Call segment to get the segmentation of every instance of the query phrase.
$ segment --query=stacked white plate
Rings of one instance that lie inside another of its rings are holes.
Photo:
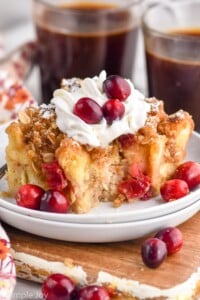
[[[168,226],[176,226],[188,220],[200,210],[200,187],[198,187],[188,195],[178,200],[166,203],[159,196],[146,201],[136,201],[132,203],[125,203],[118,208],[114,208],[111,203],[102,203],[87,214],[77,215],[72,213],[60,214],[37,211],[24,208],[17,206],[15,200],[1,197],[0,202],[0,219],[5,222],[15,227],[33,234],[45,237],[62,240],[76,242],[94,242],[92,243],[113,242],[134,239],[150,234],[158,230]],[[200,135],[193,133],[187,151],[188,154],[186,160],[200,161]],[[7,139],[3,128],[0,132],[1,145],[0,150],[0,160],[1,166],[4,162],[5,148]],[[6,179],[0,180],[0,191],[6,191]]]

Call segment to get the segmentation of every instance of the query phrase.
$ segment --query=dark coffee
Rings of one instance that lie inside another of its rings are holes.
[[[147,62],[149,93],[150,96],[154,96],[164,100],[165,108],[168,113],[172,113],[180,109],[183,109],[189,112],[193,117],[196,125],[195,129],[200,131],[200,29],[188,29],[184,30],[174,30],[172,33],[179,36],[187,36],[191,37],[191,41],[184,46],[184,41],[181,54],[179,48],[178,51],[174,42],[173,48],[168,44],[173,42],[168,40],[164,41],[160,41],[157,43],[158,49],[161,49],[162,55],[158,55],[147,50],[146,54]],[[187,54],[187,58],[184,51],[185,48],[191,47],[191,49],[187,49],[187,53],[191,51],[191,57]],[[166,56],[164,55],[166,50]],[[181,59],[177,58],[181,56]]]
[[[134,24],[132,14],[128,9],[123,9],[109,15],[105,18],[101,18],[101,13],[106,9],[111,8],[111,6],[104,4],[79,4],[68,6],[62,6],[63,11],[72,9],[73,13],[77,10],[77,13],[84,10],[86,15],[82,14],[77,21],[80,23],[80,31],[71,33],[66,31],[56,30],[49,26],[58,16],[53,11],[44,13],[42,18],[44,22],[37,22],[37,33],[39,44],[39,62],[41,73],[42,90],[44,102],[48,102],[52,97],[52,92],[59,87],[62,78],[81,77],[79,78],[91,77],[99,74],[102,70],[106,70],[108,75],[114,74],[118,74],[124,77],[131,78],[133,69],[133,61],[136,48],[136,43],[138,32],[138,27]],[[85,21],[87,13],[92,11],[93,21],[90,17],[90,30],[81,26]],[[100,26],[101,30],[97,30]]]

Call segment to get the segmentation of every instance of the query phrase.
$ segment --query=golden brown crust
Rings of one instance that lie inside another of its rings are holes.
[[[161,184],[172,175],[177,165],[181,163],[185,155],[186,146],[194,126],[191,116],[187,113],[182,111],[170,116],[166,115],[163,108],[163,102],[152,98],[145,100],[151,104],[151,108],[145,126],[133,135],[124,136],[119,138],[105,148],[94,148],[87,145],[82,145],[68,137],[59,130],[56,124],[56,120],[55,109],[53,105],[46,106],[44,105],[38,108],[31,107],[20,113],[18,123],[12,123],[7,130],[9,138],[9,144],[6,151],[6,156],[8,167],[8,181],[11,194],[15,194],[20,185],[27,183],[38,184],[47,190],[48,186],[42,167],[42,163],[49,163],[56,160],[63,171],[68,181],[68,187],[67,191],[71,204],[72,211],[79,213],[83,213],[87,212],[101,201],[113,201],[114,205],[118,206],[124,201],[124,197],[118,194],[118,183],[123,180],[129,178],[129,167],[134,163],[138,165],[142,172],[150,177],[153,196],[158,194]]]
[[[39,108],[31,107],[19,114],[19,122],[14,122],[7,128],[7,132],[9,139],[9,143],[6,152],[6,157],[8,168],[8,179],[9,189],[12,195],[14,195],[21,184],[31,183],[36,184],[45,188],[49,188],[48,187],[43,174],[41,171],[41,164],[44,162],[53,161],[55,158],[55,150],[59,145],[63,135],[59,130],[55,124],[55,114],[53,113],[51,117],[47,119],[42,117],[41,112]]]

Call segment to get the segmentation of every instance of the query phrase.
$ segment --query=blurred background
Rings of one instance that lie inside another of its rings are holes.
[[[27,41],[31,41],[35,39],[35,35],[34,28],[32,20],[32,0],[0,0],[0,38],[3,44],[5,53],[8,53]],[[40,99],[41,95],[39,85],[39,73],[37,68],[34,68],[33,72],[29,78],[26,83],[27,86],[31,91],[33,95],[36,99]]]
[[[7,53],[14,49],[25,42],[30,41],[35,39],[34,25],[32,19],[32,0],[0,0],[0,42],[2,39],[3,43],[5,52]],[[144,64],[143,41],[140,36],[140,42],[139,44],[135,70],[133,76],[133,80],[138,89],[146,93],[146,78],[144,70],[145,69]],[[36,98],[39,99],[41,96],[39,84],[39,73],[36,67],[26,84]],[[144,0],[145,3],[150,0]]]
[[[0,27],[4,29],[8,28],[10,26],[15,26],[16,23],[22,23],[23,21],[24,20],[30,18],[31,14],[31,0],[18,0],[20,1],[12,0],[9,1],[5,0],[1,0],[0,2],[0,6],[1,10],[0,11],[1,15],[0,22]]]
[[[31,18],[32,12],[31,13],[32,1],[30,0],[18,0],[20,1],[13,0],[7,1],[9,0],[0,0],[0,33],[3,37],[5,41],[6,50],[10,49],[14,46],[19,44],[28,38],[33,38],[34,33],[31,22]]]

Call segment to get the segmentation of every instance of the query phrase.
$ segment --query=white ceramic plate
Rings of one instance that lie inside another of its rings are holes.
[[[51,213],[33,210],[24,208],[16,205],[15,200],[6,198],[5,199],[1,198],[0,206],[10,210],[24,215],[29,216],[40,219],[59,222],[63,222],[79,224],[101,224],[122,223],[131,222],[141,220],[149,219],[165,215],[177,211],[189,205],[187,204],[192,204],[200,198],[200,193],[199,188],[185,197],[178,200],[172,202],[164,203],[160,197],[153,198],[147,201],[136,201],[133,203],[124,203],[121,207],[117,208],[113,207],[111,202],[106,203],[102,203],[96,208],[92,209],[89,213],[81,215],[73,214],[72,213],[64,214]],[[0,190],[6,190],[5,186],[5,181],[0,181]]]
[[[124,241],[138,238],[169,226],[177,226],[190,218],[200,210],[200,200],[197,200],[196,202],[176,212],[160,217],[139,221],[123,223],[109,224],[78,224],[44,220],[20,214],[5,208],[0,208],[0,219],[5,222],[21,230],[37,235],[50,238],[67,241],[76,242],[98,243]]]
[[[102,203],[96,208],[92,209],[89,213],[80,215],[70,213],[66,214],[62,214],[50,213],[32,210],[24,208],[17,206],[14,199],[2,198],[1,197],[0,206],[18,213],[36,218],[44,219],[53,221],[73,223],[91,224],[119,223],[128,222],[153,218],[165,215],[179,210],[194,202],[200,198],[200,188],[193,191],[187,196],[175,201],[167,203],[164,203],[161,197],[153,198],[147,201],[136,201],[132,203],[126,203],[118,208],[114,208],[111,202],[106,203]],[[194,132],[189,143],[187,151],[188,153],[187,160],[200,161],[200,135]],[[5,133],[0,131],[1,144],[0,151],[0,157],[4,157],[4,148],[7,141],[6,138]],[[7,189],[5,180],[0,180],[0,191]]]

